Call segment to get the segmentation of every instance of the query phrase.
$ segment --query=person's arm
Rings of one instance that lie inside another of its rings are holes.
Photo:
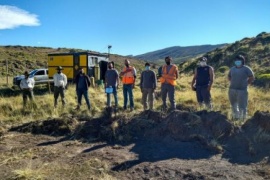
[[[194,74],[191,84],[192,91],[193,90],[196,88],[194,86],[196,81],[197,75],[197,69],[196,68]]]
[[[136,74],[137,74],[136,70],[133,66],[133,70],[134,80],[132,87],[133,85],[133,89],[135,86],[136,78]]]
[[[23,89],[24,89],[24,87],[23,83],[24,79],[23,78],[20,82],[20,88]]]
[[[67,85],[67,76],[64,74],[63,73],[64,79],[64,89]]]
[[[208,87],[209,92],[210,91],[215,77],[214,72],[214,70],[210,65],[209,69],[210,81]]]
[[[156,89],[157,85],[157,77],[154,71],[151,72],[153,72],[154,86],[153,88]]]
[[[177,65],[176,67],[176,79],[178,79],[179,75],[179,71]]]
[[[231,81],[231,69],[228,74],[228,80]]]
[[[249,72],[248,70],[248,84],[251,84],[255,79],[255,77],[253,71],[249,68],[248,67]]]
[[[140,82],[140,88],[142,91],[143,78],[143,72],[141,73]]]
[[[119,83],[120,83],[118,71],[116,70],[115,69],[116,75],[117,88],[119,88]]]

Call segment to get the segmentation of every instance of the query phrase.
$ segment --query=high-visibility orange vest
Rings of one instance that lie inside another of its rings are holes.
[[[135,79],[134,74],[135,76],[134,72],[134,70],[135,72],[134,67],[130,66],[131,67],[126,68],[128,67],[124,67],[123,72],[125,72],[122,78],[122,83],[125,84],[131,84],[135,83]]]
[[[168,73],[167,70],[167,65],[164,65],[162,68],[162,77],[160,78],[160,82],[162,83],[166,83],[170,84],[174,86],[176,85],[176,74],[178,70],[177,66],[176,65],[172,65],[172,66],[169,71]]]

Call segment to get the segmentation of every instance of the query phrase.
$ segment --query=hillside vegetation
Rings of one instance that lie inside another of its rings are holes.
[[[202,55],[208,58],[208,64],[214,67],[218,72],[222,72],[232,66],[233,66],[233,62],[236,55],[241,54],[245,56],[247,65],[250,66],[257,75],[261,74],[270,73],[270,67],[269,69],[270,61],[270,33],[263,32],[252,38],[244,38],[241,40],[231,44],[222,48],[218,48],[213,51],[205,53],[206,54]],[[189,61],[183,64],[180,68],[185,72],[192,72],[197,65],[199,58],[194,59]]]
[[[58,53],[81,52],[85,52],[89,50],[77,49],[61,48],[39,47],[21,46],[17,45],[19,46],[0,46],[0,76],[6,76],[6,60],[8,60],[8,75],[11,76],[21,74],[26,70],[30,70],[38,68],[42,68],[47,67],[47,64],[48,54],[53,53]],[[117,69],[119,70],[124,66],[124,62],[123,62],[127,57],[122,56],[113,54],[110,55],[110,60],[115,61]],[[136,64],[136,65],[139,70],[143,68],[144,64],[144,62],[133,58],[127,58],[130,59],[132,64]],[[92,52],[94,51],[89,51]]]

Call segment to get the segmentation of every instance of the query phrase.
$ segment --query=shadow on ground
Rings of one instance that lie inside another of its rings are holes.
[[[21,94],[23,92],[17,87],[1,87],[0,90],[0,96],[4,97],[8,97],[17,96]],[[39,85],[34,88],[34,95],[43,95],[50,92],[49,91],[49,90],[47,86],[45,85]]]
[[[270,114],[267,112],[258,112],[241,127],[237,127],[227,120],[227,118],[219,112],[210,112],[204,111],[194,112],[183,110],[177,110],[167,114],[154,111],[146,111],[129,118],[125,116],[121,115],[111,118],[105,116],[98,118],[86,118],[82,116],[68,115],[66,114],[59,118],[32,122],[16,127],[11,128],[10,131],[29,132],[35,134],[44,134],[52,136],[60,136],[59,140],[51,142],[45,142],[37,146],[45,146],[62,142],[63,141],[75,139],[86,143],[101,142],[105,142],[101,145],[98,145],[85,150],[81,153],[90,153],[95,150],[108,146],[128,146],[133,145],[130,151],[138,155],[135,160],[128,160],[122,163],[116,165],[111,169],[116,171],[125,170],[137,164],[144,162],[154,162],[173,158],[186,159],[204,159],[221,153],[223,157],[233,163],[244,164],[255,163],[261,161],[269,156],[270,152],[270,145],[268,145],[270,140]]]

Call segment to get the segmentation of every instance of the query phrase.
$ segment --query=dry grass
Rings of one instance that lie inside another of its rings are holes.
[[[77,104],[76,99],[75,86],[69,86],[69,88],[66,92],[66,97],[67,103],[66,108],[62,109],[59,98],[59,107],[55,110],[53,107],[53,94],[35,95],[35,101],[37,106],[37,110],[22,110],[22,98],[20,95],[9,97],[0,96],[0,117],[1,121],[20,122],[33,121],[39,119],[43,119],[51,116],[56,117],[63,113],[67,113],[74,110]],[[216,111],[220,111],[230,118],[230,105],[227,93],[229,84],[225,76],[223,76],[216,79],[211,92],[215,112]],[[181,75],[178,81],[175,98],[176,98],[176,103],[186,106],[191,106],[200,111],[196,98],[195,92],[191,90],[190,85],[192,79],[192,75]],[[251,116],[258,110],[263,111],[267,111],[270,104],[270,97],[265,89],[249,86],[249,96],[248,115]],[[97,87],[95,88],[90,88],[89,93],[92,109],[90,115],[99,116],[106,106],[106,95],[103,87]],[[144,110],[141,101],[141,94],[140,89],[137,85],[134,90],[134,95],[135,111],[131,112],[122,112],[128,116]],[[123,103],[122,87],[120,86],[118,92],[119,106],[122,107]],[[160,98],[154,102],[154,109],[159,109],[162,103]],[[86,111],[86,106],[83,98],[83,104],[82,109]],[[156,91],[160,91],[160,87],[158,87]],[[87,111],[83,112],[87,114]]]

